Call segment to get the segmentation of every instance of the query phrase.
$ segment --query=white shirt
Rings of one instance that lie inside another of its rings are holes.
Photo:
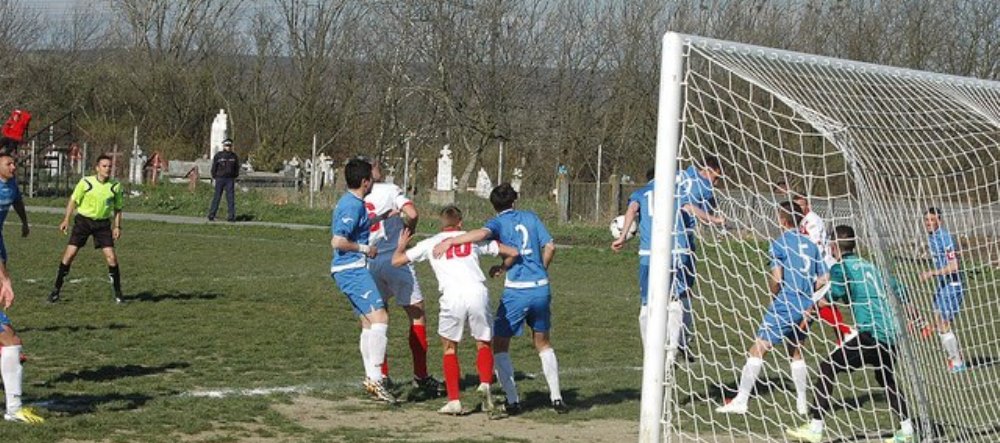
[[[478,257],[482,255],[499,256],[499,247],[496,241],[473,244],[469,243],[453,246],[440,258],[433,257],[433,248],[448,238],[460,235],[465,231],[445,231],[437,234],[418,243],[405,253],[411,262],[429,261],[439,283],[439,290],[444,294],[462,291],[467,292],[475,288],[484,287],[485,277],[481,269]]]
[[[405,206],[412,203],[410,199],[405,196],[401,188],[391,183],[375,183],[370,194],[364,198],[365,206],[370,220],[373,220],[369,240],[369,245],[380,245],[379,252],[388,249],[395,249],[399,233],[403,226],[402,220],[397,217],[389,220],[384,220],[391,211],[399,211]]]
[[[821,216],[811,210],[803,217],[800,227],[800,231],[808,237],[810,241],[817,245],[824,257],[824,261],[828,267],[835,263],[835,259],[832,256],[829,248],[827,232],[825,227],[825,223]]]

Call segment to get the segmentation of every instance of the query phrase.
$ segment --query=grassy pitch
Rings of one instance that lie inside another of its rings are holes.
[[[483,416],[438,419],[433,413],[444,401],[415,398],[396,409],[361,401],[357,326],[348,304],[329,277],[329,239],[326,230],[304,231],[224,225],[192,226],[127,221],[119,248],[127,306],[113,304],[102,257],[89,247],[80,253],[63,291],[64,301],[52,306],[45,302],[66,238],[56,231],[57,217],[32,213],[33,233],[26,240],[9,228],[6,237],[17,298],[9,313],[26,346],[24,402],[37,405],[49,420],[39,428],[0,422],[0,440],[25,442],[80,441],[387,441],[413,439],[433,441],[528,441],[600,427],[625,437],[637,426],[641,355],[636,322],[635,257],[592,247],[559,250],[552,272],[554,287],[554,343],[561,363],[563,393],[573,412],[559,417],[547,409],[548,395],[538,359],[527,339],[516,340],[511,348],[527,410],[523,417],[505,424],[487,422]],[[395,380],[407,380],[411,367],[402,312],[396,309],[390,331],[390,366]],[[440,346],[436,339],[436,286],[429,266],[421,265],[417,271],[429,303],[431,349],[428,357],[432,373],[440,375]],[[473,343],[464,343],[459,355],[468,381],[475,372]],[[490,282],[492,300],[499,298],[499,282]],[[553,430],[532,436],[530,427]],[[451,427],[467,428],[462,432],[438,432]],[[466,383],[466,398],[472,399],[472,383]],[[393,426],[376,426],[382,420]]]

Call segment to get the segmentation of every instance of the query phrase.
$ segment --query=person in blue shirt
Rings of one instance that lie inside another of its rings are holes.
[[[531,328],[535,347],[538,352],[549,389],[552,408],[559,413],[567,412],[560,390],[557,359],[550,340],[551,298],[548,269],[555,255],[555,245],[553,239],[536,213],[513,209],[518,194],[509,183],[503,183],[492,190],[489,200],[497,213],[484,227],[444,241],[434,248],[435,258],[444,255],[448,249],[455,245],[494,240],[518,250],[519,256],[508,266],[504,264],[492,268],[490,274],[494,277],[506,274],[505,288],[497,312],[494,328],[493,348],[495,353],[495,364],[499,379],[506,395],[506,413],[513,415],[520,412],[520,401],[514,378],[514,369],[509,353],[510,340],[514,336],[521,335],[525,322]]]
[[[949,358],[949,370],[954,373],[962,372],[967,368],[961,356],[959,343],[950,325],[959,312],[964,298],[963,284],[958,256],[958,248],[951,234],[942,224],[942,213],[939,208],[931,207],[924,213],[924,226],[927,232],[930,253],[935,269],[926,271],[920,273],[920,280],[925,281],[936,277],[937,287],[934,305],[938,320],[937,325],[940,340]]]
[[[0,306],[4,310],[0,310],[0,370],[6,399],[4,420],[37,425],[45,420],[30,408],[22,407],[21,395],[22,391],[23,370],[21,359],[22,341],[13,328],[11,321],[5,312],[12,304],[15,296],[12,287],[12,282],[7,267],[8,256],[5,248],[1,229],[0,232]],[[15,179],[16,165],[11,155],[5,152],[0,152],[0,229],[11,207],[15,209],[22,221],[22,236],[27,236],[30,232],[22,198]]]
[[[715,213],[714,184],[723,173],[717,157],[710,156],[705,158],[701,167],[690,166],[677,176],[675,189],[675,225],[673,231],[673,267],[671,287],[673,292],[683,304],[683,320],[684,328],[680,337],[680,348],[688,360],[692,360],[692,355],[688,350],[688,337],[693,331],[693,316],[691,312],[690,291],[693,287],[695,279],[695,228],[698,221],[709,224],[724,224],[724,219]],[[611,244],[611,248],[618,253],[628,240],[627,234],[636,220],[639,225],[639,280],[641,305],[639,319],[641,337],[644,344],[646,333],[650,250],[652,227],[652,206],[655,170],[651,168],[646,172],[648,183],[631,194],[625,216],[623,234]]]
[[[791,358],[791,372],[797,395],[797,411],[804,416],[808,411],[807,393],[808,385],[808,369],[802,357],[800,348],[806,337],[807,323],[806,313],[813,305],[813,300],[820,298],[816,291],[825,286],[828,280],[828,271],[819,248],[807,237],[798,231],[803,215],[801,208],[793,202],[786,201],[779,204],[778,221],[784,232],[770,244],[771,270],[768,287],[774,298],[764,316],[755,341],[749,351],[749,357],[742,370],[736,397],[727,404],[716,409],[720,413],[746,414],[749,398],[763,364],[763,358],[773,346],[785,342]]]
[[[371,164],[359,159],[352,159],[345,165],[345,179],[348,190],[337,203],[332,213],[331,228],[333,255],[330,272],[338,287],[347,297],[355,313],[359,317],[362,330],[360,337],[360,349],[366,373],[365,388],[376,400],[395,404],[395,398],[385,385],[381,369],[384,359],[387,343],[388,316],[383,298],[367,268],[367,261],[377,255],[377,248],[369,246],[370,222],[363,198],[371,192],[373,184]]]

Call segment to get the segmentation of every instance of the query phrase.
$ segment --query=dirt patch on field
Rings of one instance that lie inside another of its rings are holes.
[[[443,416],[428,410],[405,406],[400,408],[390,409],[358,399],[350,399],[335,401],[300,396],[293,399],[291,404],[283,404],[272,406],[281,414],[305,428],[321,432],[339,430],[349,430],[363,434],[377,433],[384,439],[402,439],[421,442],[444,442],[456,440],[475,441],[586,442],[610,442],[634,441],[638,438],[637,422],[621,420],[574,421],[562,423],[549,423],[515,417],[489,421],[485,414],[478,413],[460,417]]]

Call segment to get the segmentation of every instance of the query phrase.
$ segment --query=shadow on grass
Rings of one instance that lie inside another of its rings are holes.
[[[33,328],[31,327],[16,330],[20,333],[37,332],[74,332],[87,331],[110,330],[119,330],[131,328],[129,326],[122,324],[112,323],[105,326],[83,325],[70,325],[50,326]]]
[[[996,365],[999,363],[997,358],[992,356],[973,356],[967,360],[967,365],[969,369],[975,369],[988,367]]]
[[[65,415],[72,416],[102,412],[120,412],[138,409],[156,397],[150,395],[142,394],[115,394],[74,395],[54,394],[46,398],[31,403],[32,406],[37,406],[50,411],[61,413]]]
[[[712,402],[721,405],[735,397],[738,391],[738,381],[734,381],[730,383],[708,386],[703,390],[696,391],[684,398],[680,399],[679,406],[684,406],[697,401],[703,401]],[[758,379],[752,394],[753,397],[768,395],[775,391],[783,391],[794,392],[794,385],[790,380],[780,376],[772,376]]]
[[[223,296],[221,294],[213,293],[174,293],[156,294],[149,292],[143,292],[130,296],[126,296],[125,299],[130,302],[145,302],[158,303],[162,301],[179,301],[202,300],[214,300]]]
[[[88,369],[75,372],[66,372],[51,380],[49,383],[56,383],[80,381],[86,381],[97,382],[110,381],[124,378],[139,377],[160,374],[176,369],[181,369],[190,367],[190,363],[180,362],[175,362],[157,366],[130,365],[112,366],[104,366],[94,369]]]

